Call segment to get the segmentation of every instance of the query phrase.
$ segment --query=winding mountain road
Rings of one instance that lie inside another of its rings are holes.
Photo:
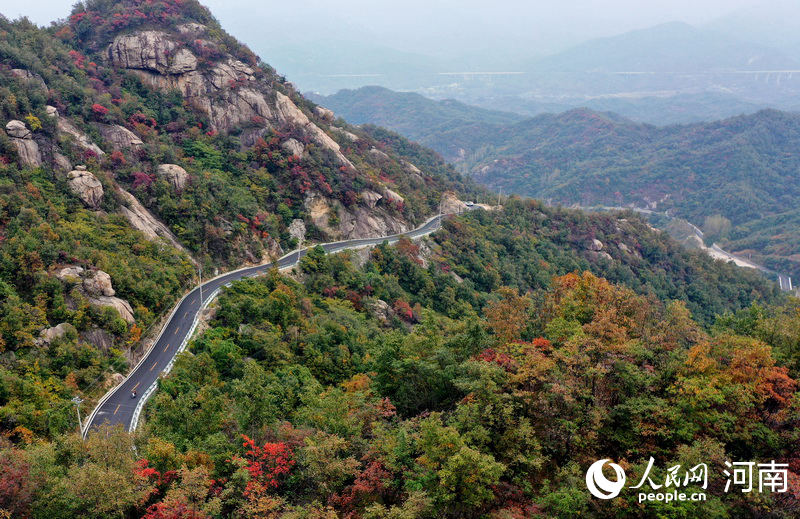
[[[296,265],[309,249],[305,248],[289,253],[273,263],[245,268],[225,274],[199,285],[184,297],[176,306],[152,347],[121,384],[112,389],[103,397],[87,420],[82,432],[84,438],[93,430],[104,424],[116,425],[121,423],[128,432],[135,430],[145,403],[155,390],[160,374],[169,372],[177,355],[185,349],[197,325],[200,311],[212,301],[222,288],[238,280],[262,274],[275,267],[279,269],[289,268]],[[358,239],[329,243],[320,245],[329,253],[377,245],[386,241],[393,243],[403,237],[414,239],[427,235],[441,227],[442,214],[430,219],[417,229],[394,236]],[[133,391],[137,392],[135,399],[131,395]]]

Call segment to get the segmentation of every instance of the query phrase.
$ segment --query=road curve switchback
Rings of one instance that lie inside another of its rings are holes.
[[[289,253],[275,262],[242,269],[225,274],[197,286],[178,303],[151,349],[122,382],[104,396],[89,417],[82,431],[84,437],[103,424],[116,425],[120,424],[128,431],[134,430],[138,424],[138,419],[146,400],[156,388],[159,376],[170,370],[176,356],[183,351],[194,331],[200,311],[215,297],[221,288],[238,280],[263,274],[273,268],[283,269],[295,266],[309,249],[307,248]],[[385,237],[356,239],[320,245],[329,253],[378,245],[386,241],[392,243],[403,237],[414,239],[430,234],[440,227],[443,214],[430,219],[417,229],[401,234]],[[136,397],[131,396],[135,390]]]

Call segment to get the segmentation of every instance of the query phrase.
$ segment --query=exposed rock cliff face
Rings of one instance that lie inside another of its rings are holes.
[[[93,209],[99,209],[103,199],[104,193],[103,187],[100,181],[91,173],[86,171],[85,167],[79,166],[74,170],[67,174],[67,181],[69,189],[80,198],[87,207]]]
[[[57,119],[57,129],[59,133],[67,135],[72,138],[77,146],[83,150],[89,150],[99,156],[105,155],[105,152],[98,146],[84,133],[77,128],[71,121],[66,118],[59,116],[57,110],[54,115]]]
[[[441,205],[441,212],[445,214],[459,214],[466,211],[467,207],[466,203],[460,200],[454,192],[448,191],[443,194]]]
[[[10,138],[16,149],[21,165],[25,167],[34,168],[38,167],[42,165],[42,157],[37,142],[33,140],[32,133],[22,121],[16,120],[12,120],[6,124],[6,133]]]
[[[254,121],[263,121],[263,131],[248,131],[245,144],[251,144],[269,128],[288,126],[301,130],[311,141],[332,152],[341,165],[353,168],[352,164],[342,153],[338,144],[303,113],[289,97],[256,80],[253,68],[230,55],[205,66],[201,66],[197,56],[180,42],[177,36],[164,31],[148,30],[117,36],[107,49],[107,59],[115,66],[132,71],[140,76],[144,82],[161,90],[178,89],[190,103],[208,116],[214,130],[227,131],[237,126]],[[207,30],[198,24],[192,24],[191,28],[182,28],[199,37]],[[197,42],[205,47],[217,50],[216,43],[198,38]],[[324,118],[333,118],[326,111]]]
[[[305,148],[303,144],[294,138],[290,138],[281,144],[282,148],[297,157],[302,157]]]
[[[380,208],[361,206],[346,208],[337,200],[331,200],[315,192],[310,192],[305,199],[305,206],[314,225],[332,237],[339,239],[348,239],[389,235],[404,232],[410,229],[408,223]],[[338,226],[332,226],[331,221],[335,218],[338,222]]]
[[[130,223],[132,227],[142,232],[151,240],[164,239],[178,249],[188,253],[180,243],[176,236],[171,232],[167,226],[160,221],[149,211],[131,194],[117,186],[117,191],[121,204],[120,210],[125,217]]]

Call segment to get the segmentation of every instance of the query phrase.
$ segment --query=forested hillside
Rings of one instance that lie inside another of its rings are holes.
[[[403,232],[462,199],[485,201],[489,193],[464,179],[435,152],[379,126],[354,127],[297,93],[292,85],[221,28],[210,13],[194,0],[88,0],[77,4],[69,18],[48,28],[0,20],[0,260],[0,518],[137,518],[391,519],[438,518],[741,516],[794,517],[799,509],[798,307],[764,277],[683,249],[632,213],[588,214],[514,198],[446,219],[443,228],[424,240],[331,255],[314,246],[294,270],[241,281],[223,290],[145,409],[138,431],[92,430],[84,441],[77,425],[148,347],[175,303],[202,275],[268,261],[303,244]],[[790,463],[791,493],[752,497],[711,487],[707,506],[638,504],[632,494],[610,503],[593,500],[582,486],[586,463],[611,456],[639,476],[652,455],[660,467],[704,461],[720,470],[726,458]],[[438,120],[468,109],[445,104]],[[634,126],[626,136],[653,129]]]
[[[380,141],[303,98],[271,68],[225,32],[207,10],[195,1],[90,1],[78,4],[69,20],[44,29],[23,20],[0,19],[0,159],[0,429],[12,441],[57,435],[74,428],[75,407],[69,399],[80,394],[89,408],[147,348],[162,319],[186,290],[198,282],[198,268],[208,274],[250,263],[263,263],[308,242],[390,234],[413,228],[439,210],[444,192],[476,198],[477,190],[433,153],[385,131]]]
[[[438,151],[479,182],[493,188],[569,205],[633,206],[668,212],[702,227],[707,217],[720,215],[731,222],[730,231],[717,238],[726,249],[752,258],[770,268],[800,277],[800,235],[795,224],[799,220],[795,202],[800,194],[796,178],[800,160],[795,152],[800,145],[800,115],[769,110],[715,122],[662,127],[636,123],[610,113],[600,113],[582,109],[556,114],[548,114],[509,124],[487,115],[485,110],[460,106],[459,115],[438,110],[436,101],[414,101],[416,114],[434,114],[410,116],[406,95],[383,90],[363,89],[343,92],[320,101],[341,109],[344,115],[354,113],[362,122],[383,124]]]
[[[689,306],[722,294],[697,294],[701,285],[683,280],[675,269],[696,269],[691,278],[725,280],[733,268],[678,251],[655,232],[637,238],[644,225],[631,215],[608,215],[596,222],[578,213],[549,210],[533,202],[512,202],[504,212],[476,213],[453,219],[429,240],[329,256],[315,248],[292,275],[272,274],[238,283],[224,292],[206,330],[180,358],[147,408],[143,430],[134,437],[111,431],[81,444],[66,436],[49,443],[7,442],[0,454],[9,471],[0,477],[0,507],[37,517],[178,517],[188,509],[196,517],[440,518],[445,517],[664,517],[749,516],[792,517],[800,505],[795,494],[761,494],[758,500],[711,485],[706,503],[638,504],[633,493],[610,502],[592,499],[583,486],[585,465],[603,456],[624,462],[630,478],[640,478],[651,455],[664,467],[708,463],[719,473],[726,459],[786,460],[794,482],[800,465],[795,447],[798,440],[796,305],[768,310],[756,305],[723,315],[709,328],[692,319],[685,301],[661,301],[662,290],[652,273],[662,264],[661,285],[686,292]],[[605,256],[584,246],[591,234],[622,244]],[[733,282],[737,294],[764,292],[757,278]],[[605,274],[637,288],[615,284],[582,269]],[[729,309],[743,306],[728,299]]]

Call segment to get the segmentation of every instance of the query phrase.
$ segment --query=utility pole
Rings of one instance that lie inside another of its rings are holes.
[[[76,407],[77,416],[78,420],[78,431],[80,435],[82,432],[82,425],[79,406],[83,401],[79,396],[75,396],[72,400]]]

